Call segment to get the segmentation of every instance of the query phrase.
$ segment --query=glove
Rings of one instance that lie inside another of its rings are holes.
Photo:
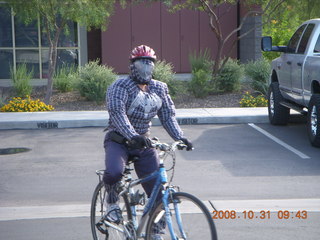
[[[132,136],[130,143],[129,142],[129,147],[133,149],[140,149],[146,147],[150,147],[151,145],[151,140],[148,138],[142,135],[137,135],[133,137]]]
[[[187,146],[186,150],[188,151],[193,150],[193,145],[189,140],[185,138],[181,138],[180,140]]]

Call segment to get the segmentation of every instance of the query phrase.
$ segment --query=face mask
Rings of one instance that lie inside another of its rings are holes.
[[[148,59],[140,59],[135,61],[134,62],[131,66],[131,74],[136,82],[140,84],[147,84],[151,81],[152,77],[152,75],[154,68],[154,62]]]

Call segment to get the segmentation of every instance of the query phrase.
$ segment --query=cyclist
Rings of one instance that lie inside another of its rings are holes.
[[[108,88],[106,98],[107,109],[109,113],[109,121],[104,141],[106,170],[103,179],[108,193],[107,202],[106,220],[117,223],[121,220],[121,212],[117,203],[118,199],[117,184],[121,178],[124,170],[125,163],[130,156],[137,156],[139,160],[134,163],[136,172],[139,178],[151,173],[159,168],[159,163],[158,156],[155,149],[148,148],[149,144],[148,138],[151,124],[151,119],[157,115],[163,126],[171,137],[175,140],[182,140],[187,146],[187,150],[192,150],[192,144],[183,134],[175,118],[175,109],[174,104],[169,95],[167,86],[165,83],[152,79],[154,64],[157,58],[153,49],[145,45],[141,45],[133,49],[130,56],[130,73],[128,77],[116,81]],[[154,181],[143,184],[143,188],[148,196],[151,194],[154,183]]]

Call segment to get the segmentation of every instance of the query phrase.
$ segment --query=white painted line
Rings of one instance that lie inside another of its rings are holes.
[[[237,212],[250,211],[256,212],[265,211],[275,212],[280,211],[285,211],[296,212],[301,211],[316,212],[320,212],[320,199],[270,199],[266,200],[212,200],[210,201],[218,211],[223,210],[233,210]],[[62,205],[40,206],[7,207],[0,207],[0,221],[27,220],[42,219],[63,218],[90,217],[90,204],[77,204],[75,205]],[[194,207],[194,205],[186,204],[181,208],[182,214],[192,214],[199,213],[199,209]],[[209,201],[203,201],[211,213],[214,210],[209,203]]]
[[[86,217],[90,216],[90,204],[78,204],[76,205],[62,205],[40,206],[33,206],[11,207],[0,207],[0,221],[21,220],[41,219],[58,218],[82,217]]]
[[[252,123],[248,123],[249,127],[250,126],[261,133],[269,138],[280,145],[284,147],[288,150],[299,156],[300,158],[305,159],[309,159],[311,158],[298,150],[287,144],[281,140],[274,136],[269,133],[261,128]]]

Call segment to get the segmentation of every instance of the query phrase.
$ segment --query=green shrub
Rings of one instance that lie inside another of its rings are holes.
[[[26,96],[26,98],[25,99],[18,97],[13,98],[9,103],[3,106],[0,110],[2,112],[31,112],[46,111],[50,111],[54,109],[53,106],[49,105],[47,105],[39,100],[40,99],[34,100],[33,100],[29,97],[31,96]]]
[[[84,67],[80,67],[78,74],[72,77],[77,78],[75,83],[75,87],[79,90],[80,94],[90,101],[94,101],[99,104],[104,101],[107,88],[116,80],[117,76],[114,72],[112,68],[101,65],[98,64],[98,61],[94,61],[87,63]]]
[[[189,55],[189,61],[191,66],[192,72],[192,78],[189,85],[190,87],[190,91],[195,97],[202,98],[207,97],[212,90],[210,86],[212,78],[212,70],[213,62],[211,59],[210,52],[207,48],[203,51],[201,50],[198,54],[195,50],[195,52]]]
[[[244,74],[244,70],[242,66],[238,64],[238,61],[230,59],[229,59],[224,66],[220,71],[220,73],[215,77],[215,81],[216,89],[217,89],[221,92],[232,92],[240,90],[241,84],[241,79],[243,78]]]
[[[173,67],[171,63],[167,63],[164,59],[163,61],[157,61],[155,64],[155,66],[153,74],[154,78],[163,82],[168,83],[174,80],[175,72],[173,71]]]
[[[194,71],[192,73],[192,78],[190,82],[190,90],[195,97],[199,98],[203,98],[209,95],[209,94],[211,90],[210,85],[210,81],[212,78],[211,72],[206,71],[202,69],[198,69],[200,70]]]
[[[70,92],[73,88],[73,75],[76,71],[76,67],[74,66],[64,66],[56,70],[53,80],[54,80],[53,84],[54,88],[58,89],[61,92]]]
[[[11,78],[13,82],[13,87],[16,93],[16,96],[21,97],[25,97],[32,94],[32,86],[30,85],[30,81],[33,75],[33,69],[32,71],[28,71],[26,63],[21,63],[23,64],[19,64],[16,69],[16,73],[11,67],[10,70]]]
[[[171,96],[175,96],[178,90],[176,86],[174,78],[175,74],[175,73],[173,70],[173,66],[171,63],[167,63],[164,59],[163,61],[157,61],[155,64],[155,66],[153,74],[154,79],[159,80],[166,83],[168,86],[170,93]]]
[[[246,92],[244,96],[242,98],[240,102],[239,102],[241,107],[266,107],[268,103],[268,100],[262,95],[260,95],[256,97],[254,97],[247,92]]]
[[[271,69],[269,61],[262,58],[256,61],[252,61],[246,64],[245,67],[245,75],[251,78],[250,84],[253,89],[261,93],[262,94],[266,95],[268,90],[268,83]]]
[[[199,70],[203,70],[207,72],[212,71],[213,62],[211,59],[210,51],[207,49],[206,48],[203,52],[202,49],[198,54],[195,50],[195,52],[191,54],[189,54],[189,60],[191,67],[192,72],[196,72]]]

